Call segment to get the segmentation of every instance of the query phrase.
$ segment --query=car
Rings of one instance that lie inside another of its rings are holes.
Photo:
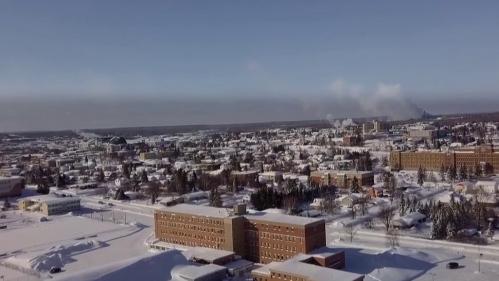
[[[114,205],[115,204],[111,203],[106,204],[111,207],[114,206]]]
[[[98,203],[99,204],[105,204],[103,201],[99,200]]]
[[[459,268],[459,263],[455,262],[450,262],[447,264],[447,268],[450,269],[455,269]]]
[[[60,267],[51,267],[49,272],[52,274],[59,273],[62,271]]]

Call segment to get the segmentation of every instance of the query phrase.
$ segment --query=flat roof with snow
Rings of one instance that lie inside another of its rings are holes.
[[[204,277],[221,272],[225,272],[226,268],[218,265],[212,264],[205,265],[199,266],[192,265],[180,266],[172,269],[172,274],[173,280],[198,280]]]
[[[339,280],[346,281],[350,281],[363,280],[363,275],[358,274],[330,268],[309,264],[292,259],[284,262],[273,262],[263,267],[254,271],[258,274],[269,274],[271,271],[299,276],[308,279],[306,280],[322,281]]]
[[[189,204],[179,204],[169,207],[163,208],[162,211],[166,211],[171,212],[191,215],[211,217],[220,218],[226,218],[231,216],[230,212],[227,209],[208,206],[195,205]]]
[[[250,214],[245,216],[247,219],[267,222],[278,223],[293,225],[303,226],[320,222],[324,222],[324,220],[322,219],[304,217],[287,215],[283,214],[273,213],[265,213],[261,212],[261,213]]]
[[[185,254],[194,258],[203,260],[208,262],[211,263],[216,260],[234,255],[234,252],[216,249],[201,247],[194,247],[187,250],[186,250]]]
[[[63,197],[61,198],[53,198],[45,200],[41,200],[42,203],[45,203],[50,206],[53,205],[69,203],[73,203],[80,202],[80,199],[77,197]]]

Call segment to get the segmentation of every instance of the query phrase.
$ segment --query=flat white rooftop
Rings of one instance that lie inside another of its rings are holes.
[[[324,220],[323,219],[294,216],[284,214],[272,213],[266,213],[263,212],[259,213],[245,215],[246,219],[255,220],[267,222],[287,224],[294,225],[303,226],[319,222]]]
[[[228,209],[208,206],[195,205],[189,204],[180,204],[169,207],[164,208],[161,210],[165,211],[191,215],[211,217],[218,218],[226,218],[231,216],[231,215]]]
[[[173,212],[183,214],[199,216],[203,216],[217,218],[225,218],[233,216],[231,209],[213,207],[209,206],[194,205],[188,204],[178,204],[178,205],[162,208],[163,211]],[[244,215],[247,219],[260,221],[264,222],[275,223],[280,223],[292,225],[303,226],[323,221],[323,219],[316,218],[312,218],[296,216],[281,214],[259,212],[257,213]]]
[[[204,260],[211,263],[215,260],[222,258],[223,258],[234,255],[234,253],[230,251],[221,250],[209,248],[201,247],[194,247],[185,251],[186,256]]]
[[[334,280],[349,281],[362,280],[363,276],[358,274],[315,265],[297,261],[293,260],[288,260],[290,261],[272,263],[267,266],[270,271],[274,271],[293,274],[291,275],[301,276],[309,280],[320,281],[329,281]]]

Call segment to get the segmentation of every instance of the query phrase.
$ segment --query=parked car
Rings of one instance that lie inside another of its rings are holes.
[[[447,268],[450,269],[455,269],[459,268],[459,263],[455,262],[450,262],[447,264]]]

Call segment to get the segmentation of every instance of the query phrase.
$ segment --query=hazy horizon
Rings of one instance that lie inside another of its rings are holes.
[[[48,130],[168,125],[236,123],[377,116],[386,115],[394,119],[414,118],[423,110],[436,114],[447,113],[497,111],[499,106],[499,2],[441,1],[416,2],[384,1],[355,2],[350,1],[149,1],[142,3],[131,1],[7,1],[0,2],[0,35],[5,43],[0,45],[0,131]]]

